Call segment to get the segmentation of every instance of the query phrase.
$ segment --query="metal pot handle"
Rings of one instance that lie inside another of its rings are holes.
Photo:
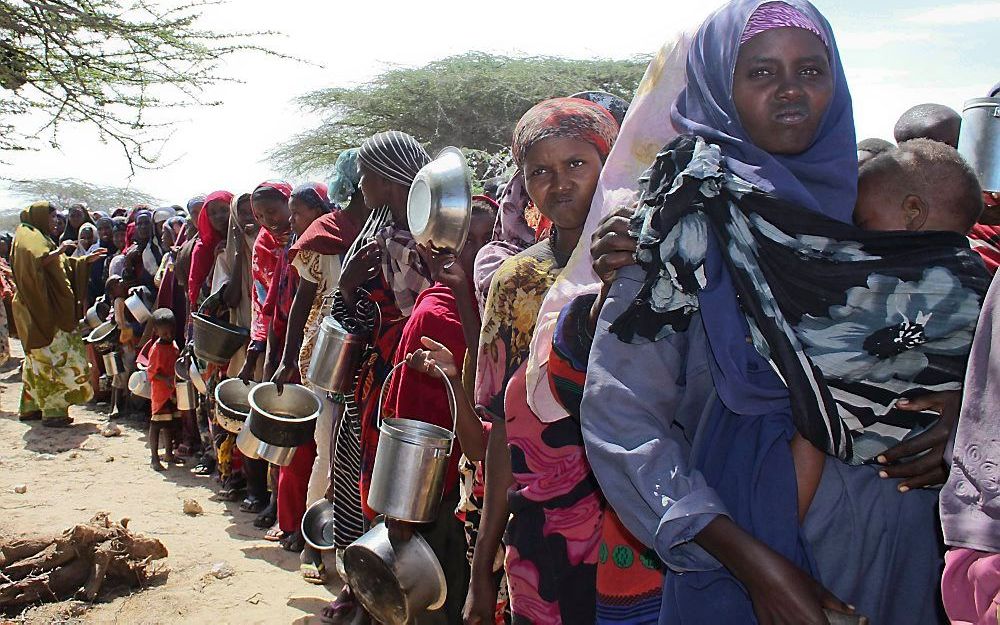
[[[440,367],[435,364],[435,368],[441,376],[447,391],[452,419],[452,426],[451,431],[453,435],[449,448],[449,455],[452,453],[456,436],[457,418],[457,402],[451,382]],[[406,365],[405,359],[393,367],[385,379],[379,394],[379,402],[377,408],[377,425],[380,429],[383,422],[382,417],[382,411],[386,392],[389,386],[389,383],[395,371],[400,367]]]

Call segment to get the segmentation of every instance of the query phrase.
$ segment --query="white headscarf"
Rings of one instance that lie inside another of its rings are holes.
[[[77,247],[72,256],[75,257],[79,257],[89,255],[102,247],[100,243],[96,226],[90,223],[85,223],[81,225],[77,234]],[[86,230],[92,232],[93,240],[93,244],[84,249],[81,235]]]

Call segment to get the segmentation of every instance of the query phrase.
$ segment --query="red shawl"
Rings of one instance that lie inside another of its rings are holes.
[[[234,196],[227,191],[216,191],[206,197],[203,208],[199,214],[197,226],[200,238],[195,245],[192,253],[188,284],[188,294],[190,304],[193,308],[198,300],[198,295],[205,281],[213,268],[215,260],[215,250],[217,246],[224,238],[226,233],[216,231],[212,225],[209,216],[208,203],[217,200],[221,200],[229,204]]]
[[[299,250],[311,251],[321,255],[331,256],[345,254],[359,234],[363,224],[356,223],[346,214],[340,210],[335,210],[321,216],[312,223],[291,247],[288,253],[289,262],[293,261]]]

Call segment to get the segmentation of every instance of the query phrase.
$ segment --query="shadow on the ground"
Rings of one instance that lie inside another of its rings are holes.
[[[305,615],[293,621],[293,625],[308,625],[321,622],[320,616],[323,609],[329,605],[329,600],[316,597],[297,597],[289,600],[286,605],[292,608],[302,611]]]
[[[299,554],[295,552],[290,552],[283,549],[276,543],[266,543],[255,546],[248,546],[241,549],[245,557],[250,559],[263,560],[277,567],[290,572],[297,572],[300,565]]]
[[[31,422],[32,427],[25,432],[22,438],[25,442],[25,448],[36,453],[45,453],[56,454],[80,448],[85,441],[92,435],[98,432],[98,425],[89,422],[77,423],[65,428],[52,428],[44,426],[40,420]],[[3,413],[5,417],[11,413]]]

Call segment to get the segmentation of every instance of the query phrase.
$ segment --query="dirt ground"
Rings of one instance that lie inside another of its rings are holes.
[[[123,435],[105,439],[98,430],[107,420],[107,405],[71,408],[74,426],[63,430],[18,422],[17,410],[21,384],[17,367],[0,374],[0,536],[59,532],[90,519],[97,511],[108,511],[113,519],[130,518],[129,529],[161,540],[169,551],[167,576],[150,587],[126,596],[108,597],[92,605],[68,602],[32,608],[6,622],[0,613],[0,623],[107,623],[140,624],[167,623],[319,623],[315,616],[332,598],[339,585],[332,579],[325,587],[307,584],[298,573],[299,556],[263,539],[263,531],[252,526],[253,515],[240,512],[237,503],[219,501],[214,495],[218,485],[211,478],[192,475],[189,467],[172,467],[162,474],[151,471],[145,433],[135,421],[122,422]],[[196,499],[206,512],[194,518],[181,512],[184,498]],[[236,572],[226,579],[217,579],[210,573],[214,563],[227,562]],[[25,494],[14,493],[14,487],[22,484],[28,486]],[[12,351],[20,357],[20,346],[12,339]]]

